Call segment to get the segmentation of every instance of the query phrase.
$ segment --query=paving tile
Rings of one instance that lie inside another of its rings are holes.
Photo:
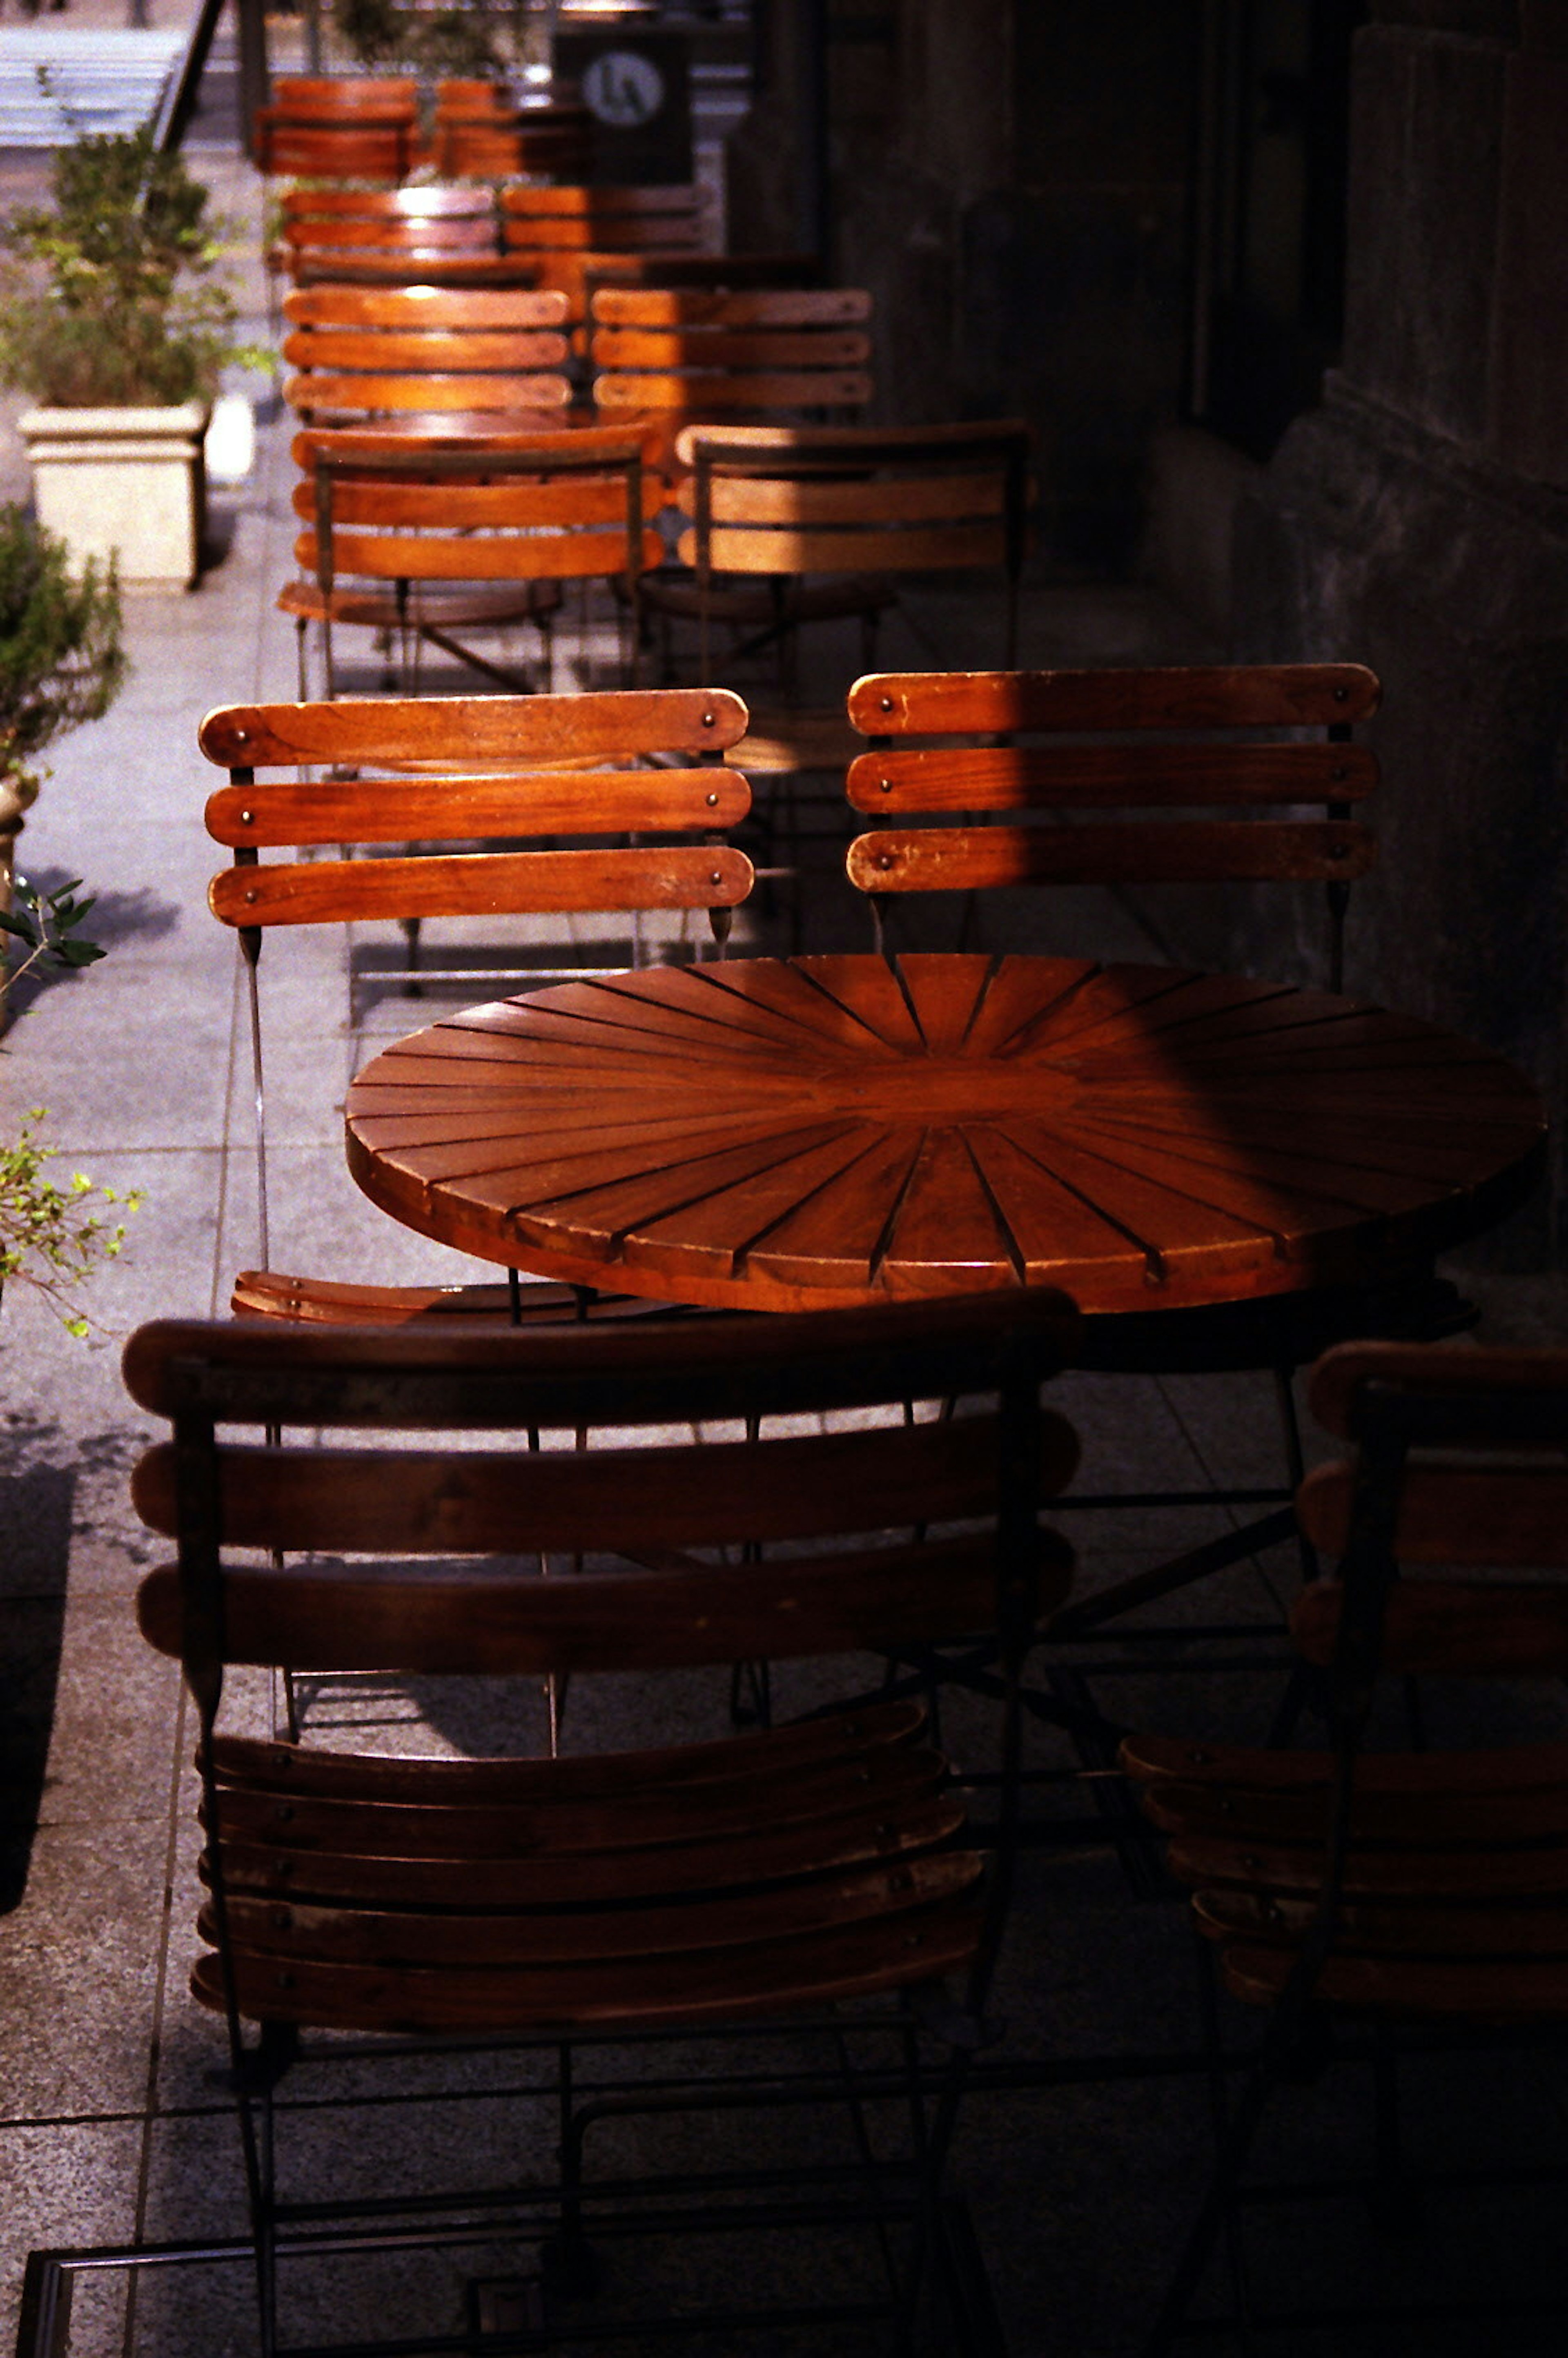
[[[124,2241],[133,2233],[141,2128],[135,2121],[114,2121],[39,2125],[0,2125],[0,2343],[12,2347],[19,2317],[23,2271],[28,2251]],[[80,2340],[73,2331],[70,2358],[108,2358],[120,2348],[115,2328],[123,2294],[114,2287],[102,2298],[89,2297],[80,2304],[90,2331]]]

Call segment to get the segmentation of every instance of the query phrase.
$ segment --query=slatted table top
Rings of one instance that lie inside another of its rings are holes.
[[[1091,1314],[1208,1304],[1374,1278],[1402,1255],[1447,1246],[1511,1209],[1540,1156],[1544,1118],[1533,1087],[1500,1057],[1428,1023],[1314,991],[1167,968],[962,955],[762,959],[631,973],[473,1008],[395,1044],[365,1066],[347,1098],[349,1164],[364,1192],[403,1223],[477,1256],[535,1271],[712,1307],[805,1308],[1024,1283],[1061,1285]]]

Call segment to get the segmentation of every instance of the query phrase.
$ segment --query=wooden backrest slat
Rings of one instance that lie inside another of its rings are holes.
[[[568,377],[546,369],[525,375],[475,370],[455,374],[430,373],[387,374],[366,372],[343,374],[323,371],[287,379],[283,395],[291,407],[304,414],[389,411],[417,413],[501,411],[542,412],[568,408],[574,395]]]
[[[747,899],[755,878],[751,860],[730,846],[676,846],[476,853],[237,867],[222,871],[209,887],[209,906],[221,921],[246,928],[281,924],[323,924],[448,916],[735,907]]]
[[[887,674],[867,676],[855,683],[848,700],[850,724],[866,736],[958,733],[994,734],[1018,730],[1170,730],[1342,725],[1368,719],[1377,708],[1379,686],[1374,674],[1358,664],[1326,664],[1084,671]]]
[[[1508,1464],[1454,1460],[1411,1464],[1400,1489],[1396,1552],[1408,1562],[1473,1566],[1495,1565],[1568,1567],[1568,1466],[1530,1462]],[[1298,1510],[1305,1533],[1320,1549],[1338,1554],[1346,1545],[1355,1492],[1354,1471],[1347,1460],[1315,1468],[1298,1493]]]
[[[1383,1627],[1381,1661],[1390,1671],[1415,1676],[1462,1677],[1568,1677],[1568,1589],[1559,1585],[1418,1579],[1400,1582],[1390,1597]],[[1292,1640],[1307,1660],[1325,1667],[1334,1660],[1344,1595],[1337,1581],[1323,1581],[1303,1591],[1291,1615]]]
[[[286,248],[288,272],[296,287],[337,286],[462,288],[529,288],[537,286],[539,272],[526,256],[500,254],[490,251],[445,249],[433,251],[422,245],[359,247],[351,251],[304,242]]]
[[[708,512],[715,527],[821,529],[837,525],[925,524],[1000,515],[1006,509],[1006,487],[1000,471],[991,467],[951,473],[925,471],[906,476],[868,473],[762,477],[719,476],[710,481]]]
[[[395,1669],[429,1674],[470,1669],[524,1675],[590,1669],[633,1671],[733,1660],[766,1650],[767,1659],[784,1660],[958,1637],[996,1620],[994,1546],[983,1539],[885,1550],[858,1559],[836,1553],[748,1565],[742,1580],[730,1568],[696,1574],[575,1574],[569,1578],[427,1576],[402,1581],[348,1570],[335,1580],[236,1569],[226,1578],[226,1657],[234,1662],[287,1660],[298,1669]],[[179,1652],[179,1588],[173,1570],[143,1582],[137,1607],[143,1633],[161,1650]],[[1041,1571],[1052,1604],[1065,1593],[1071,1555],[1043,1538]]]
[[[283,190],[279,202],[286,225],[303,219],[378,221],[391,225],[479,219],[493,222],[498,214],[492,191],[466,187],[433,186],[373,191],[334,189],[304,188]]]
[[[377,421],[342,427],[302,427],[290,442],[290,455],[297,466],[308,471],[321,457],[341,467],[339,480],[351,481],[351,468],[391,476],[428,467],[438,471],[446,482],[489,480],[503,471],[529,472],[524,461],[536,461],[537,474],[565,480],[579,471],[623,467],[642,460],[645,439],[634,423],[615,427],[574,427],[566,435],[557,423],[542,421],[487,430],[480,449],[460,421],[451,424],[411,426],[402,421]]]
[[[1366,827],[1346,821],[1194,821],[1008,827],[889,829],[858,837],[849,848],[846,869],[851,882],[867,892],[989,889],[1004,885],[1237,881],[1335,882],[1364,875],[1375,858],[1375,839]]]
[[[627,573],[629,561],[627,531],[548,530],[481,531],[470,525],[449,535],[434,531],[415,535],[391,529],[381,531],[333,530],[332,546],[335,581],[356,576],[374,580],[503,582],[527,580],[598,579]],[[295,545],[296,560],[307,574],[316,574],[319,561],[319,540],[313,531],[299,535]],[[650,528],[643,535],[638,569],[645,570],[662,561],[662,545]]]
[[[208,760],[250,769],[279,765],[416,762],[453,764],[595,757],[622,761],[656,752],[699,754],[722,752],[738,743],[748,725],[747,707],[727,689],[602,691],[592,696],[383,698],[344,698],[330,703],[233,705],[216,708],[201,721],[198,742]]]
[[[782,576],[833,572],[926,570],[990,567],[1004,564],[1008,554],[1007,534],[1000,521],[922,527],[901,523],[891,530],[804,529],[749,530],[715,525],[708,540],[708,561],[717,572]],[[700,551],[696,529],[681,534],[676,547],[683,562],[696,567]]]
[[[1377,758],[1368,747],[1317,741],[1283,744],[1242,743],[1077,745],[1038,747],[890,748],[856,756],[848,772],[847,791],[850,806],[868,815],[986,810],[1246,805],[1357,801],[1371,794],[1379,778]]]
[[[330,114],[351,114],[366,110],[417,117],[418,88],[416,81],[404,76],[281,75],[273,81],[274,103],[281,108],[310,106]]]
[[[415,287],[390,289],[318,287],[293,290],[284,298],[284,314],[290,322],[302,326],[374,329],[536,331],[566,325],[566,301],[558,290],[454,289]]]
[[[812,290],[822,273],[819,257],[787,252],[717,254],[651,250],[635,253],[584,253],[581,258],[585,281],[591,296],[595,288],[617,287],[696,288],[734,292],[761,287],[799,291]]]
[[[362,249],[441,254],[450,251],[494,254],[498,251],[492,223],[482,217],[443,219],[438,217],[404,222],[388,222],[309,215],[284,223],[283,243],[287,247],[340,251],[351,254]]]
[[[749,330],[595,330],[589,355],[595,371],[662,373],[719,370],[760,372],[864,368],[871,357],[871,339],[862,329],[836,327],[815,332],[788,328]]]
[[[1456,1398],[1506,1401],[1508,1395],[1568,1393],[1568,1357],[1559,1349],[1488,1347],[1482,1360],[1472,1354],[1436,1353],[1424,1346],[1388,1342],[1361,1342],[1334,1347],[1316,1362],[1309,1380],[1308,1401],[1313,1417],[1326,1430],[1346,1440],[1353,1435],[1352,1419],[1359,1389],[1368,1383],[1437,1405]]]
[[[204,816],[210,838],[231,848],[262,849],[322,843],[454,842],[471,838],[721,829],[738,825],[751,809],[750,784],[738,771],[708,767],[542,772],[508,776],[365,777],[225,786],[210,796]]]
[[[872,318],[872,298],[869,289],[776,287],[751,288],[699,287],[649,284],[628,287],[601,287],[593,296],[589,315],[598,329],[606,331],[726,331],[811,329],[825,330],[861,327]]]
[[[594,400],[601,409],[628,411],[647,410],[691,414],[696,411],[759,408],[802,409],[816,407],[845,408],[860,406],[871,399],[874,389],[871,375],[863,370],[747,370],[731,373],[694,369],[688,373],[602,373],[594,380]]]
[[[501,190],[502,208],[510,221],[621,215],[633,217],[706,216],[712,207],[708,189],[697,184],[512,186]]]
[[[402,330],[319,329],[287,335],[283,341],[283,358],[292,366],[311,371],[363,371],[380,375],[406,372],[526,372],[562,369],[568,358],[568,341],[559,330],[464,330],[422,327]]]
[[[574,473],[538,481],[521,475],[491,481],[379,480],[368,471],[334,482],[332,499],[333,527],[361,524],[459,528],[488,526],[529,529],[626,525],[627,494],[623,478]],[[296,484],[292,496],[293,511],[304,521],[315,520],[315,486],[309,481]],[[650,565],[662,561],[662,545],[654,535]]]
[[[860,1431],[704,1443],[699,1484],[692,1482],[692,1446],[619,1448],[600,1438],[591,1449],[484,1450],[223,1446],[218,1455],[222,1525],[230,1546],[437,1555],[538,1551],[633,1555],[640,1550],[894,1532],[983,1516],[996,1491],[999,1434],[995,1418],[980,1414],[907,1426],[901,1421]],[[171,1537],[177,1531],[175,1445],[162,1443],[146,1454],[137,1470],[135,1501],[144,1522]],[[1063,1476],[1072,1461],[1070,1429],[1050,1419],[1045,1474]]]

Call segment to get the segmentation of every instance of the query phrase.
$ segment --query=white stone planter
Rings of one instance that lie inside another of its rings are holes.
[[[186,590],[197,578],[205,514],[202,445],[210,413],[207,405],[192,402],[171,407],[32,408],[20,416],[17,427],[31,460],[38,520],[64,539],[76,558],[117,557],[123,586]]]

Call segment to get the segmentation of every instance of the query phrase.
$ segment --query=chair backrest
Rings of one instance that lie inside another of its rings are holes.
[[[1504,2021],[1568,2017],[1562,1961],[1568,1936],[1563,1830],[1568,1822],[1568,1746],[1550,1739],[1450,1751],[1434,1745],[1390,1755],[1366,1746],[1377,1674],[1513,1681],[1568,1674],[1568,1351],[1368,1344],[1339,1346],[1314,1368],[1308,1396],[1318,1421],[1354,1447],[1354,1456],[1317,1467],[1297,1493],[1302,1529],[1337,1561],[1336,1575],[1304,1588],[1292,1614],[1292,1635],[1306,1659],[1325,1671],[1332,1752],[1260,1752],[1136,1737],[1122,1748],[1152,1816],[1173,1836],[1171,1856],[1237,1995],[1299,2012],[1315,1996],[1378,2012]]]
[[[497,181],[522,174],[582,178],[591,166],[594,118],[582,105],[524,106],[502,84],[449,80],[438,84],[431,142],[435,168],[449,176],[472,175]]]
[[[709,191],[696,185],[600,187],[513,183],[501,190],[503,243],[509,251],[531,254],[539,272],[539,284],[557,287],[567,296],[573,330],[583,330],[587,317],[585,267],[607,254],[643,252],[694,254],[708,245],[711,206]]]
[[[1309,1661],[1332,1663],[1347,1612],[1365,1616],[1363,1637],[1390,1671],[1431,1676],[1568,1676],[1568,1584],[1533,1580],[1523,1586],[1488,1579],[1409,1579],[1408,1570],[1438,1563],[1452,1570],[1568,1571],[1568,1352],[1561,1350],[1464,1349],[1373,1343],[1340,1345],[1315,1364],[1308,1401],[1317,1422],[1355,1447],[1356,1455],[1315,1468],[1298,1493],[1298,1514],[1313,1543],[1339,1559],[1341,1577],[1304,1589],[1292,1613],[1292,1633]]]
[[[571,390],[562,370],[567,355],[564,298],[551,290],[319,286],[292,289],[283,306],[292,330],[283,345],[285,358],[302,373],[285,383],[285,399],[304,416],[409,411],[546,411],[568,406]]]
[[[1075,1315],[1062,1295],[1011,1292],[955,1301],[756,1319],[452,1335],[168,1321],[143,1327],[126,1347],[125,1379],[134,1399],[174,1429],[140,1461],[133,1494],[144,1522],[179,1541],[180,1562],[146,1578],[137,1603],[143,1633],[184,1663],[210,1725],[227,1662],[439,1673],[643,1670],[896,1647],[996,1628],[1015,1658],[1065,1591],[1071,1554],[1036,1522],[1038,1502],[1070,1479],[1076,1450],[1070,1426],[1041,1408],[1040,1386],[1070,1352]],[[907,1427],[896,1407],[909,1394],[988,1398],[977,1414]],[[560,1581],[452,1557],[559,1554],[591,1562]],[[228,1552],[258,1549],[392,1559],[246,1567]],[[892,1409],[888,1421],[829,1433],[800,1422],[836,1410]],[[539,1429],[604,1434],[592,1450],[528,1448]],[[697,1440],[698,1423],[752,1420],[752,1438]],[[609,1441],[608,1430],[688,1434],[651,1446]],[[254,1429],[259,1426],[283,1427],[287,1446],[264,1449]],[[754,1558],[743,1567],[702,1556],[740,1546]],[[453,1450],[457,1433],[491,1436],[488,1445]],[[791,1420],[774,1438],[759,1420]]]
[[[1350,812],[1377,784],[1376,756],[1348,741],[1351,726],[1377,709],[1378,679],[1358,664],[1125,670],[871,675],[856,682],[848,699],[851,726],[878,745],[851,763],[847,785],[851,807],[883,823],[850,844],[847,863],[850,882],[869,895],[1027,884],[1320,881],[1329,887],[1332,989],[1340,985],[1346,892],[1374,858],[1373,835]],[[1323,805],[1322,817],[1300,817],[1301,805]],[[1290,817],[1257,816],[1284,806]]]
[[[1022,420],[891,429],[844,427],[688,426],[677,432],[673,449],[683,471],[680,502],[691,520],[678,540],[678,555],[696,573],[704,633],[703,665],[707,673],[707,602],[717,575],[736,574],[796,578],[808,574],[879,574],[954,568],[999,568],[1008,595],[1007,645],[1015,640],[1018,586],[1027,548],[1031,431]]]
[[[214,914],[258,942],[261,927],[447,915],[654,910],[708,911],[718,940],[753,882],[751,860],[721,840],[751,807],[747,780],[713,761],[744,735],[748,716],[741,699],[719,690],[665,690],[476,698],[342,699],[332,703],[222,707],[206,715],[198,736],[203,754],[232,773],[207,803],[208,833],[234,851],[234,864],[213,880],[208,900]],[[260,851],[324,844],[401,847],[387,858],[259,861]],[[331,777],[257,783],[256,772],[329,767]],[[570,849],[518,847],[558,837],[597,839]],[[654,755],[691,766],[639,767]],[[509,847],[474,851],[476,838]]]
[[[287,247],[306,249],[413,248],[499,253],[498,216],[491,190],[481,188],[423,187],[385,189],[291,189],[284,192],[281,206],[281,240]]]
[[[846,412],[860,409],[871,396],[871,296],[865,289],[665,287],[601,287],[592,296],[589,352],[595,403],[606,412],[677,413],[688,418],[752,413]]]
[[[664,542],[644,518],[642,441],[633,432],[589,429],[580,432],[484,437],[481,449],[457,436],[443,449],[432,438],[341,430],[301,436],[298,448],[309,476],[293,491],[294,511],[308,525],[296,543],[296,559],[328,596],[345,576],[395,582],[614,579],[635,606],[640,577],[664,561]]]
[[[301,176],[402,181],[420,160],[422,140],[416,84],[404,78],[281,77],[275,83],[272,102],[255,112],[254,152],[259,170],[270,177]]]

